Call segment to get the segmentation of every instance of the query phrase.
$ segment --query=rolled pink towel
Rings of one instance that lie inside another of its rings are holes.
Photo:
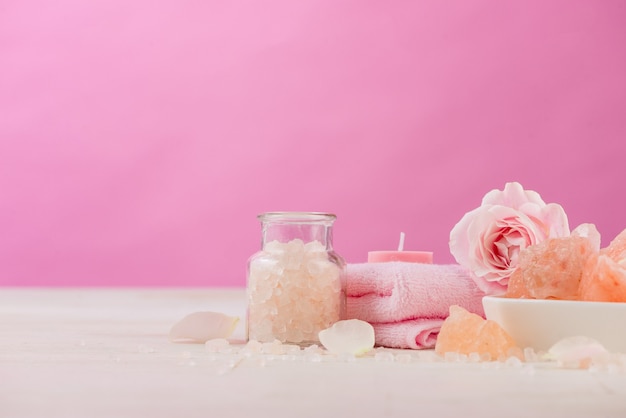
[[[478,288],[466,269],[456,264],[444,265],[396,262],[370,263],[347,264],[347,318],[361,319],[373,325],[375,332],[377,345],[396,348],[433,348],[441,325],[448,315],[450,305],[457,305],[484,317],[482,302],[483,292]]]
[[[431,348],[435,346],[437,337],[443,323],[444,319],[432,319],[424,318],[422,319],[408,320],[391,323],[373,323],[376,344],[380,346],[395,348],[403,348],[416,349]]]

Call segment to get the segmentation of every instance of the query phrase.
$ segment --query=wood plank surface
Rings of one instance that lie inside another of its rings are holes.
[[[54,417],[299,417],[414,417],[426,415],[433,417],[626,417],[626,373],[623,368],[593,371],[562,369],[541,364],[465,363],[436,361],[433,351],[389,350],[389,355],[368,356],[356,359],[347,357],[261,354],[246,356],[238,351],[245,335],[243,319],[234,334],[231,353],[210,353],[203,344],[173,344],[166,339],[170,327],[188,313],[205,310],[217,311],[245,318],[245,293],[243,289],[84,289],[0,288],[0,418]]]

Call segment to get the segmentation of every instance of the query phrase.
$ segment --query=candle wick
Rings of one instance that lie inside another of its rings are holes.
[[[398,249],[398,251],[403,251],[405,235],[404,232],[401,232],[400,235],[400,239]]]

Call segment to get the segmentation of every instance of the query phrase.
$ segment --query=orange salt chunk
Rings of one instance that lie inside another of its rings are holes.
[[[588,258],[596,252],[590,240],[584,237],[576,236],[571,236],[560,238],[552,238],[526,248],[520,252],[518,266],[509,283],[511,290],[507,291],[507,297],[526,297],[538,299],[577,299],[579,291],[579,285],[582,275],[583,269]]]
[[[626,259],[626,229],[625,229],[613,239],[607,247],[600,250],[600,253],[608,256],[616,262],[619,263]]]
[[[531,298],[530,294],[526,286],[524,279],[524,275],[519,268],[514,271],[509,279],[506,292],[504,297],[513,298]]]
[[[626,302],[626,268],[623,267],[607,255],[596,255],[588,260],[580,283],[579,296],[580,300],[587,301],[622,302]]]
[[[435,352],[442,355],[448,352],[455,352],[468,355],[472,353],[489,354],[491,359],[496,359],[510,356],[512,352],[520,351],[512,337],[494,321],[484,319],[478,315],[471,313],[459,306],[453,305],[449,309],[450,314],[443,323],[436,342]]]

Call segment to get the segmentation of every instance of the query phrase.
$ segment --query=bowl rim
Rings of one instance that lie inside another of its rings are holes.
[[[530,305],[545,304],[560,305],[565,306],[569,305],[584,306],[593,306],[597,307],[604,306],[606,307],[611,306],[619,306],[623,307],[626,306],[626,302],[596,301],[569,300],[559,299],[542,299],[520,298],[513,298],[500,295],[486,295],[481,299],[489,301],[491,300],[499,302],[514,304],[525,304]]]

